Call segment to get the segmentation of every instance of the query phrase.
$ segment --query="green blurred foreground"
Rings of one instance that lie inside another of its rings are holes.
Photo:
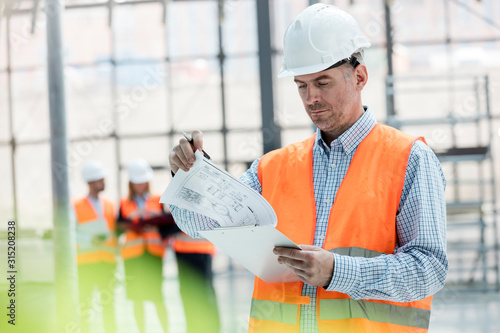
[[[0,240],[0,268],[3,273],[0,283],[0,306],[1,310],[0,333],[55,333],[55,297],[52,240],[30,239],[18,239],[18,280],[16,286],[16,326],[8,325],[7,306],[9,299],[7,295],[6,243],[5,239]],[[486,333],[500,332],[500,295],[491,293],[487,294],[475,294],[459,292],[445,287],[435,298],[433,305],[433,313],[431,318],[430,333],[459,333],[463,332]],[[219,253],[214,259],[215,283],[221,318],[221,333],[246,333],[253,282],[251,275],[237,266],[232,274],[228,272],[228,258]],[[164,264],[162,292],[167,309],[169,333],[185,333],[186,326],[177,278],[177,266],[172,251],[168,251]],[[113,291],[118,333],[138,333],[133,313],[132,302],[126,299],[123,270],[123,266],[119,264],[116,273],[116,283]],[[146,318],[146,329],[148,333],[154,333],[162,330],[153,303],[146,302],[145,308]],[[93,313],[95,317],[92,323],[91,332],[104,333],[102,318],[102,310],[93,299]],[[74,325],[70,324],[64,333],[77,332]]]

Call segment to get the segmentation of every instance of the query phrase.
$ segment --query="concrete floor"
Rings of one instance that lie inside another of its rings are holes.
[[[54,293],[51,242],[37,240],[20,244],[23,255],[21,259],[20,279],[18,283],[18,309],[16,326],[7,325],[5,319],[0,320],[0,332],[34,332],[38,333],[53,332],[55,300]],[[472,293],[446,287],[434,298],[430,332],[441,333],[469,332],[478,333],[500,333],[500,293]],[[216,275],[215,283],[222,325],[221,333],[246,332],[253,282],[252,276],[239,266],[235,266],[232,273],[227,273],[228,258],[219,254],[213,264]],[[185,333],[185,321],[176,276],[176,266],[173,255],[169,253],[165,260],[163,292],[168,314],[169,333]],[[114,291],[116,312],[119,333],[138,333],[133,313],[132,303],[126,299],[124,284],[119,283]],[[161,327],[152,303],[145,302],[147,333],[161,333]],[[97,316],[93,324],[93,332],[98,333],[104,332],[98,304],[94,304]],[[6,286],[2,279],[0,286],[0,298],[2,305],[6,300]],[[116,271],[118,278],[123,274],[120,268]],[[0,248],[4,245],[4,241],[0,241]]]

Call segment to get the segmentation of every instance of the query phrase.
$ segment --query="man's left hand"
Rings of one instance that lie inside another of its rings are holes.
[[[278,256],[278,261],[280,264],[284,264],[291,268],[294,272],[303,282],[315,287],[325,287],[329,285],[333,276],[334,262],[334,257],[333,253],[319,247],[308,245],[300,245],[302,250],[284,247],[275,247],[273,252]]]

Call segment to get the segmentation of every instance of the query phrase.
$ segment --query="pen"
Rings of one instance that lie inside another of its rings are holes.
[[[184,132],[182,132],[183,135],[190,144],[194,147],[194,142],[193,138],[191,138]],[[209,155],[203,150],[202,151],[202,152],[205,158],[210,159],[211,159]]]

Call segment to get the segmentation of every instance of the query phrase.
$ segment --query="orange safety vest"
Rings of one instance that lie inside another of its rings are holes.
[[[396,216],[400,201],[409,155],[413,144],[417,139],[385,125],[377,124],[359,145],[338,191],[331,209],[323,248],[342,255],[371,258],[383,254],[393,254],[397,243]],[[258,174],[262,187],[262,195],[272,204],[278,218],[277,228],[297,244],[313,244],[316,225],[316,210],[313,183],[313,146],[315,141],[313,136],[306,140],[266,154],[259,162]],[[427,332],[430,316],[432,296],[422,300],[404,303],[375,300],[353,300],[347,294],[325,290],[319,286],[317,290],[316,311],[319,332],[373,332],[377,333],[398,332]],[[249,331],[254,333],[275,332],[300,332],[300,304],[309,304],[310,298],[301,295],[303,283],[286,283],[268,284],[256,277],[251,309]]]
[[[151,254],[158,257],[163,257],[165,250],[165,248],[162,243],[161,235],[156,231],[149,231],[140,233],[132,231],[127,231],[125,235],[125,243],[121,250],[121,254],[124,259],[129,259],[141,256],[146,250]],[[163,212],[162,205],[159,201],[161,196],[151,196],[145,200],[145,208],[147,212],[161,213]],[[120,203],[121,215],[127,219],[131,214],[137,210],[137,206],[135,201],[129,201],[128,198],[121,198]],[[130,220],[134,223],[139,223],[141,219],[137,217]]]
[[[116,261],[115,255],[117,242],[115,234],[116,228],[116,221],[114,211],[113,204],[107,200],[101,199],[104,219],[106,220],[108,229],[111,233],[102,246],[98,247],[93,246],[91,249],[86,249],[77,245],[77,263],[82,264],[104,262],[115,263]],[[87,197],[74,201],[74,206],[77,222],[80,225],[91,223],[101,223],[103,222]]]
[[[174,236],[173,241],[173,248],[175,252],[180,253],[193,253],[208,254],[215,255],[215,247],[212,243],[207,240],[203,238],[193,238],[189,236],[183,232],[179,232]]]

